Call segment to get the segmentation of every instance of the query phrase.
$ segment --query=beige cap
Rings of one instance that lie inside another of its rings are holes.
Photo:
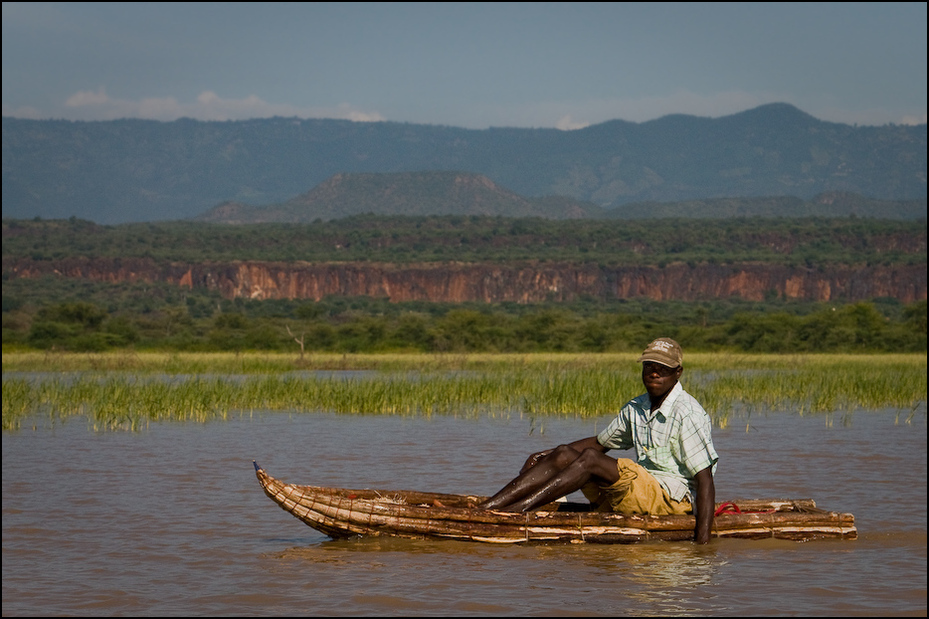
[[[671,338],[659,338],[650,343],[639,358],[637,362],[644,362],[648,361],[658,363],[668,367],[675,368],[682,365],[683,357],[683,353],[679,344]]]

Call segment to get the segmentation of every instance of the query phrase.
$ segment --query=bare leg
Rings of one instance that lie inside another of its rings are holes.
[[[508,511],[527,511],[545,504],[579,489],[593,478],[608,484],[614,483],[618,478],[616,460],[594,449],[585,449],[582,453],[568,446],[562,445],[540,460],[536,465],[525,471],[487,501],[481,506],[490,509],[500,509]]]
[[[604,485],[610,485],[618,481],[619,477],[615,459],[593,450],[586,450],[566,467],[534,491],[504,508],[507,511],[530,511],[553,501],[572,492],[580,489],[591,480],[597,481]]]
[[[508,484],[487,501],[481,506],[488,509],[501,509],[533,492],[544,485],[581,454],[564,444],[556,448],[529,468],[524,470]]]

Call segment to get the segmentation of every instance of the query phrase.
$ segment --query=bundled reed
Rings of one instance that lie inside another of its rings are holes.
[[[688,540],[693,538],[695,519],[692,515],[651,516],[589,511],[589,506],[570,503],[555,503],[530,513],[502,512],[477,508],[484,497],[420,492],[340,489],[288,484],[271,477],[255,463],[256,475],[266,495],[283,509],[309,526],[335,538],[359,535],[447,539],[496,543],[567,542],[576,543],[630,543],[654,540]],[[803,539],[820,538],[857,539],[853,514],[832,512],[817,508],[812,500],[754,500],[738,502],[745,511],[718,515],[714,520],[712,535],[716,537]]]

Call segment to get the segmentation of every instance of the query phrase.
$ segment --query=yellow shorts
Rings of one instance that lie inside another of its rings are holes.
[[[593,482],[589,483],[582,488],[582,492],[594,506],[596,511],[610,511],[629,514],[673,515],[693,514],[692,506],[689,501],[677,501],[671,498],[652,474],[631,459],[619,458],[616,462],[620,480],[609,486],[603,487]]]

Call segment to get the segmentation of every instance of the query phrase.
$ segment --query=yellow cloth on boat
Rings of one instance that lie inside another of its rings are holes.
[[[694,513],[690,501],[679,501],[672,499],[654,476],[646,469],[632,460],[623,458],[617,459],[618,481],[609,486],[600,486],[595,483],[589,483],[582,488],[582,492],[595,507],[596,511],[610,511],[627,514],[674,515],[682,515]]]

